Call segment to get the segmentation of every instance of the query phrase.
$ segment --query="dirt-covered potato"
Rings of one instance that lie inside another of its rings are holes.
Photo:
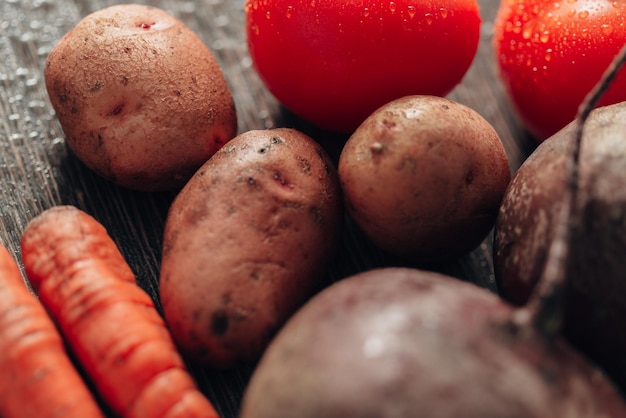
[[[122,186],[137,190],[154,191],[180,188],[213,153],[237,133],[237,120],[233,98],[218,62],[199,37],[180,21],[160,9],[139,5],[125,4],[102,9],[85,17],[57,43],[47,58],[44,75],[48,94],[70,147],[78,158],[100,175]]]
[[[475,111],[461,104],[444,98],[429,96],[408,96],[389,103],[372,114],[350,137],[341,153],[338,170],[349,214],[370,239],[380,247],[393,254],[431,261],[449,259],[470,251],[484,239],[493,226],[501,199],[510,178],[508,159],[498,135],[490,124]]]
[[[181,191],[170,208],[165,227],[160,282],[160,296],[165,317],[176,341],[183,352],[199,363],[222,368],[257,359],[274,333],[284,322],[316,289],[337,246],[342,217],[342,203],[336,171],[324,150],[309,137],[299,131],[284,129],[248,131],[235,138],[219,151],[198,171]]]
[[[598,370],[558,338],[545,339],[531,327],[517,327],[515,319],[517,311],[494,294],[475,285],[435,273],[405,269],[380,269],[358,274],[333,284],[314,297],[290,319],[271,342],[254,372],[244,395],[240,418],[415,418],[485,418],[489,417],[526,418],[616,418],[626,416],[626,408],[618,393]]]
[[[568,247],[566,305],[564,333],[571,342],[604,368],[626,394],[626,331],[624,327],[626,310],[626,102],[595,109],[585,123],[579,166],[578,201],[579,210],[571,241]],[[566,163],[571,156],[575,125],[572,123],[541,144],[524,163],[513,178],[505,195],[496,224],[494,252],[494,268],[500,293],[507,299],[517,305],[526,303],[540,278],[545,265],[548,249],[555,236],[555,224],[566,196],[568,184]]]

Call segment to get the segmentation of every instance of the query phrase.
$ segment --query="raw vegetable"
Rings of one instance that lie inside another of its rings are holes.
[[[54,324],[44,309],[27,287],[19,270],[17,263],[4,246],[0,245],[0,371],[2,377],[0,384],[0,415],[4,418],[98,418],[104,417],[92,395],[68,356],[63,341]]]
[[[114,412],[124,417],[186,417],[218,417],[212,405],[197,388],[174,344],[167,329],[152,300],[136,283],[133,273],[104,227],[88,214],[72,206],[60,206],[46,210],[31,221],[23,233],[21,242],[23,263],[28,277],[43,304],[61,331],[64,338],[103,399]]]
[[[121,4],[99,10],[85,17],[59,41],[48,55],[44,71],[47,90],[69,146],[78,158],[98,174],[122,186],[143,191],[178,190],[213,153],[237,133],[237,119],[233,98],[218,62],[199,37],[180,21],[162,10],[153,7],[131,4]]]
[[[198,363],[220,368],[227,368],[257,360],[274,334],[284,322],[319,286],[338,243],[342,218],[341,196],[336,171],[327,154],[313,139],[297,130],[282,128],[270,130],[253,130],[241,134],[215,154],[193,177],[172,203],[166,220],[159,289],[165,317],[175,339],[182,351]]]
[[[578,106],[595,84],[626,40],[626,3],[622,1],[606,0],[502,0],[494,25],[493,44],[502,81],[510,98],[526,126],[540,142],[552,135],[569,123],[575,118]],[[626,72],[622,71],[599,103],[603,105],[617,103],[626,100]]]
[[[474,249],[487,235],[493,226],[501,200],[510,178],[510,171],[506,153],[498,135],[492,126],[477,112],[457,102],[434,96],[409,96],[387,103],[370,115],[348,140],[341,153],[338,170],[348,212],[359,226],[376,245],[393,254],[423,260],[445,260],[460,256]]]
[[[564,332],[570,342],[597,363],[601,365],[622,390],[626,392],[626,333],[623,329],[623,320],[626,315],[626,186],[626,141],[624,135],[626,128],[626,102],[598,108],[591,112],[582,130],[578,121],[573,122],[540,145],[519,169],[505,195],[496,225],[494,256],[496,279],[502,295],[514,304],[524,304],[541,279],[540,273],[544,267],[547,251],[557,233],[554,224],[558,222],[561,208],[568,197],[568,152],[581,134],[580,163],[575,167],[578,175],[576,208],[570,217],[572,237],[568,244],[569,256],[562,269],[567,278]]]
[[[305,119],[323,128],[350,133],[373,111],[387,102],[409,94],[445,95],[459,83],[473,61],[478,46],[481,21],[476,0],[452,0],[422,1],[400,0],[379,2],[374,1],[289,0],[248,0],[245,5],[247,41],[251,58],[258,73],[269,90],[284,106]]]
[[[547,339],[531,323],[521,322],[517,315],[524,312],[512,308],[491,292],[457,279],[426,271],[389,268],[365,272],[342,280],[319,293],[291,318],[271,343],[254,372],[244,395],[241,418],[370,418],[409,418],[413,417],[456,418],[514,417],[519,418],[616,418],[626,416],[626,408],[620,396],[601,373],[560,339]]]

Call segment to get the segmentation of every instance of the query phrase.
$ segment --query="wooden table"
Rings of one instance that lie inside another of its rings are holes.
[[[46,56],[56,42],[86,14],[115,3],[103,0],[0,0],[0,241],[19,259],[19,237],[26,223],[44,209],[61,204],[75,205],[93,215],[105,225],[136,273],[141,286],[158,301],[157,293],[161,240],[164,221],[173,193],[148,194],[124,190],[106,182],[89,171],[68,151],[62,130],[47,97],[42,72]],[[165,9],[182,20],[196,32],[216,54],[233,91],[238,113],[240,131],[281,126],[291,126],[305,131],[327,147],[334,159],[338,156],[342,137],[315,129],[282,109],[261,84],[251,65],[245,44],[243,0],[217,0],[177,1],[157,0],[152,2],[140,1]],[[492,123],[502,140],[509,156],[512,170],[516,170],[535,145],[532,139],[525,133],[510,106],[497,79],[494,56],[491,44],[493,21],[499,0],[481,0],[483,22],[478,55],[462,83],[448,96],[475,109]],[[204,392],[214,403],[224,418],[236,416],[244,389],[253,366],[227,371],[206,370],[190,365],[191,370]],[[333,281],[365,269],[407,263],[384,256],[373,247],[348,222],[338,259],[329,267],[328,280]],[[415,266],[444,272],[464,280],[468,280],[495,291],[491,262],[491,241],[489,237],[482,245],[470,254],[451,263]]]

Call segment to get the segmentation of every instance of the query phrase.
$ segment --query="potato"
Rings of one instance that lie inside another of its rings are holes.
[[[529,327],[515,325],[516,310],[492,293],[475,285],[435,273],[408,269],[387,268],[360,273],[331,285],[315,296],[293,315],[270,344],[254,372],[244,394],[240,418],[408,418],[417,417],[440,418],[484,418],[488,417],[543,418],[566,417],[571,418],[626,417],[626,407],[618,393],[598,370],[559,339],[547,340]]]
[[[376,245],[393,254],[422,260],[437,261],[454,258],[468,252],[481,243],[493,226],[500,202],[510,178],[510,171],[507,156],[496,132],[488,122],[472,109],[444,98],[429,96],[407,96],[384,105],[367,118],[348,140],[340,156],[338,170],[348,212],[355,222]]]
[[[178,190],[213,153],[237,134],[237,119],[233,98],[218,62],[199,37],[180,21],[163,11],[152,7],[126,4],[109,7],[88,15],[60,40],[47,57],[44,74],[48,94],[65,134],[68,146],[85,165],[100,175],[124,187],[145,191]]]
[[[582,216],[578,221],[580,228],[574,230],[568,248],[570,252],[566,268],[567,281],[564,332],[569,341],[606,370],[622,390],[626,392],[626,332],[623,325],[626,314],[626,136],[626,102],[596,109],[590,115],[585,124],[579,170],[578,202]],[[496,224],[494,252],[494,265],[497,284],[503,297],[515,304],[525,304],[540,278],[545,265],[548,249],[555,236],[554,229],[568,188],[566,162],[571,156],[570,150],[575,127],[572,123],[540,145],[524,163],[514,177],[505,195]]]
[[[319,286],[328,263],[334,255],[340,233],[343,210],[336,170],[325,151],[309,137],[295,129],[282,129],[249,131],[241,134],[220,150],[196,173],[175,199],[166,219],[160,280],[160,295],[165,318],[180,349],[197,363],[219,368],[226,368],[256,360],[278,328]]]

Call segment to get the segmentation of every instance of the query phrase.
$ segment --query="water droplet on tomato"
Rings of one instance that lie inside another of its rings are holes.
[[[409,5],[407,8],[408,14],[410,18],[412,18],[414,17],[416,13],[416,9],[415,6]]]
[[[585,10],[582,11],[578,13],[578,17],[582,19],[586,19],[589,15],[589,12]]]
[[[540,42],[545,43],[547,43],[548,42],[550,38],[550,34],[549,31],[544,31],[540,36],[539,38]]]
[[[395,13],[395,12],[397,8],[396,3],[393,1],[392,0],[389,4],[389,9],[391,13]]]
[[[509,49],[512,53],[513,52],[516,50],[516,42],[513,40],[512,39],[509,43]],[[502,58],[504,58],[503,56]]]
[[[553,50],[551,48],[547,50],[546,51],[546,55],[545,53],[544,60],[547,61],[551,61],[552,55]]]
[[[311,8],[315,8],[316,6],[316,0],[311,0],[310,4]]]
[[[365,7],[363,10],[363,15],[364,17],[368,17],[370,13],[370,12],[369,8]]]
[[[523,40],[524,39],[529,39],[531,38],[533,33],[533,29],[530,27],[525,27],[522,33]]]
[[[268,9],[268,11],[266,11],[265,15],[266,19],[270,19],[271,15],[271,13]]]
[[[446,17],[447,19],[448,14],[448,10],[445,8],[440,8],[439,12],[440,12],[441,17],[445,19]]]
[[[601,27],[602,33],[607,36],[610,36],[613,32],[613,26],[608,24],[603,24]]]
[[[428,13],[427,12],[424,16],[425,20],[429,25],[432,24],[434,19],[432,14]]]
[[[293,7],[292,5],[288,5],[287,7],[286,16],[287,18],[291,18],[293,13]]]

